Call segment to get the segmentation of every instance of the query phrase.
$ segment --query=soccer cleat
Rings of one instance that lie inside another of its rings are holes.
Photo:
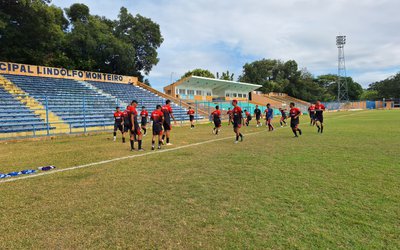
[[[114,143],[116,140],[115,136],[113,139]]]
[[[316,133],[319,133],[321,129],[320,128],[319,126],[318,128],[318,132]]]
[[[172,143],[168,143],[165,145],[169,146],[174,145]]]
[[[151,150],[154,150],[156,148],[153,146],[152,145]]]
[[[239,143],[238,142],[237,139],[234,143],[235,144]]]
[[[302,132],[299,128],[298,132],[299,130],[299,135],[302,135]]]
[[[131,148],[131,151],[134,151],[135,149],[136,148]]]
[[[158,149],[161,149],[161,146],[158,146]]]
[[[164,144],[165,146],[164,140],[161,141],[163,146]]]
[[[142,148],[141,148],[139,149],[137,150],[139,151],[146,151]]]
[[[292,138],[298,138],[298,135],[296,135]]]
[[[215,134],[215,129],[213,129],[212,133]]]

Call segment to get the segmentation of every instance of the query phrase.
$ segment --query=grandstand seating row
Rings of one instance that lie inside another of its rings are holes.
[[[161,105],[165,103],[165,99],[145,89],[132,85],[102,82],[81,82],[73,80],[31,76],[14,75],[4,74],[4,77],[44,106],[51,112],[58,116],[64,123],[73,128],[110,126],[114,124],[113,113],[117,105],[125,105],[134,99],[138,100],[140,106],[145,106],[150,111],[154,109],[157,104]],[[54,129],[53,124],[48,124],[18,99],[18,96],[10,93],[0,86],[0,133],[11,133]],[[173,104],[174,115],[177,120],[187,120],[186,110],[175,104]],[[198,120],[203,117],[197,116]]]

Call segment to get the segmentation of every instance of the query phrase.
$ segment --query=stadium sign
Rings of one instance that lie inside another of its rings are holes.
[[[122,83],[131,83],[136,84],[138,80],[137,77],[112,74],[96,72],[85,71],[79,70],[70,70],[62,68],[58,68],[43,66],[22,64],[7,62],[0,62],[0,74],[9,74],[18,75],[35,76],[55,78],[61,78],[77,80],[86,81],[84,80],[95,81],[107,82]]]

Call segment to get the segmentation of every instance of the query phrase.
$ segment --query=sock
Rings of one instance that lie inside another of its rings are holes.
[[[131,147],[131,149],[134,149],[134,140],[131,139],[130,141]]]
[[[116,136],[116,132],[113,133],[114,139]]]
[[[287,122],[283,121],[285,125],[287,124],[285,123]]]
[[[302,135],[302,133],[301,129],[298,129],[300,135]]]
[[[166,139],[165,138],[165,135],[162,135],[162,140]]]
[[[145,128],[143,128],[144,132],[145,135],[147,133],[147,129]]]
[[[152,146],[154,147],[155,142],[156,141],[152,140]]]
[[[280,123],[281,127],[283,124],[281,121]]]
[[[170,140],[169,141],[170,138],[167,138],[166,141],[168,144]]]
[[[297,136],[297,134],[296,130],[292,130],[295,136]]]
[[[321,134],[323,132],[323,128],[324,128],[321,124],[321,132],[320,130]]]
[[[142,140],[138,140],[138,149],[141,149],[142,147]]]
[[[239,139],[239,135],[236,135],[236,141],[240,140]]]
[[[125,138],[123,136],[122,141],[124,144],[125,142]]]
[[[159,141],[159,145],[158,143],[159,147],[161,147],[162,143],[162,141]]]
[[[215,130],[217,135],[219,131],[217,127]]]
[[[240,137],[244,137],[243,136],[240,132],[239,135]]]

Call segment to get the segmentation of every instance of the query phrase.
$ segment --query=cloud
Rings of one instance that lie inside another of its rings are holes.
[[[338,0],[334,1],[320,0],[271,0],[267,1],[257,0],[223,0],[219,1],[209,0],[188,1],[184,0],[138,0],[134,1],[122,0],[102,0],[92,1],[81,1],[90,7],[92,14],[104,15],[110,18],[116,18],[120,7],[125,5],[132,14],[139,13],[159,23],[165,40],[159,51],[160,62],[149,75],[150,82],[159,90],[170,81],[171,72],[177,72],[177,76],[194,68],[207,68],[213,72],[229,70],[237,76],[241,73],[241,67],[244,63],[263,58],[270,58],[286,60],[293,59],[297,61],[300,67],[305,67],[315,75],[337,72],[337,50],[334,37],[339,34],[347,35],[347,43],[345,47],[346,65],[353,78],[365,86],[374,81],[382,79],[400,70],[400,34],[397,30],[400,25],[400,17],[397,12],[400,8],[400,1],[392,0]],[[54,0],[54,4],[65,7],[77,1]]]

